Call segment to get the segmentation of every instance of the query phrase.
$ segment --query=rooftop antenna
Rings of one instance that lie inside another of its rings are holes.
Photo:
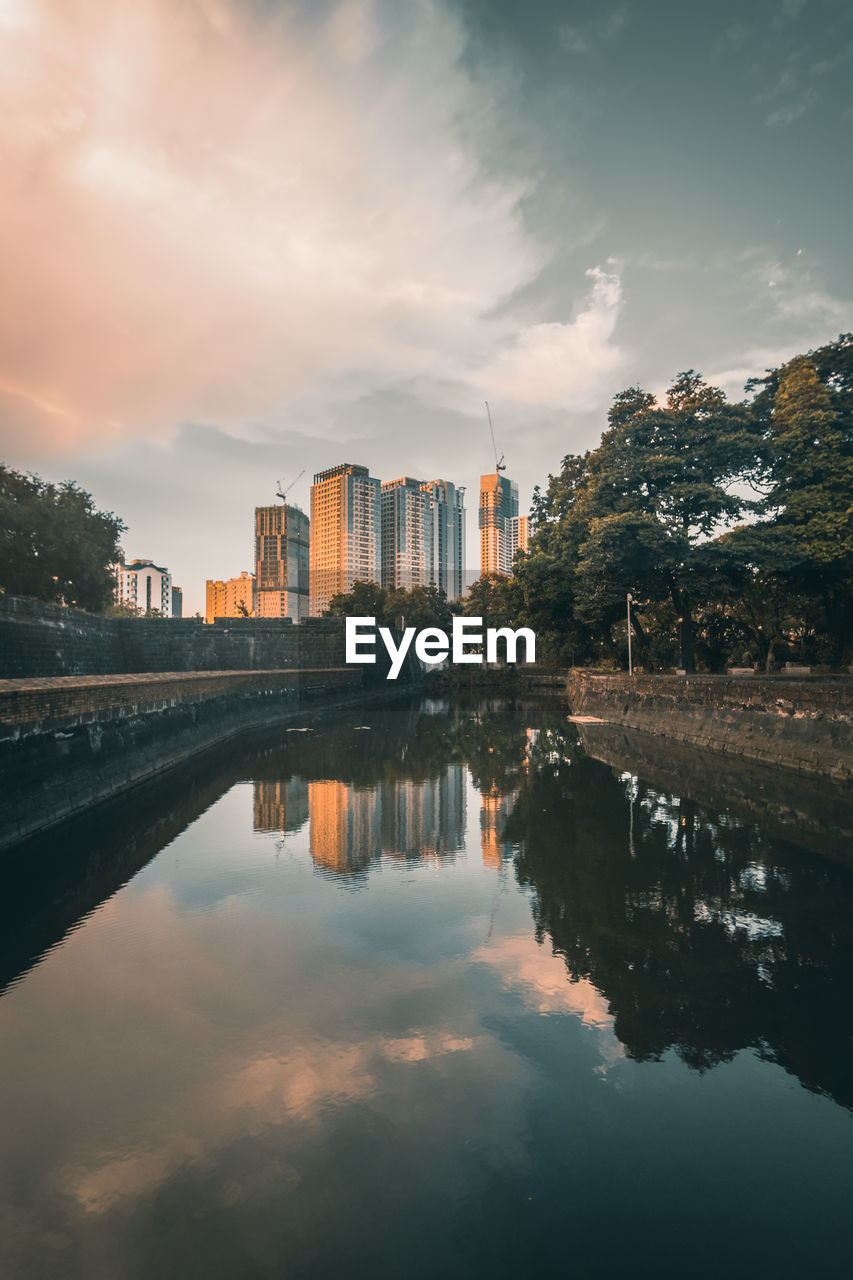
[[[283,481],[278,479],[277,484],[276,496],[284,501],[285,501],[290,490],[305,472],[304,467],[299,473],[284,490],[282,489]]]
[[[504,454],[502,454],[498,460],[498,455],[488,401],[485,402],[488,417],[491,440],[495,457],[496,468],[496,472],[500,472],[506,470],[506,466],[504,463]]]

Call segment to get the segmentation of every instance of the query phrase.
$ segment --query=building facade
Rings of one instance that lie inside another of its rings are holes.
[[[509,519],[507,532],[509,561],[511,567],[517,550],[528,551],[528,516],[518,515]]]
[[[183,593],[182,588],[173,585],[171,598],[172,602],[172,617],[179,618],[183,616]]]
[[[334,594],[350,591],[356,581],[380,583],[381,574],[381,497],[380,480],[369,475],[367,467],[346,463],[315,474],[311,493],[309,576],[309,609],[311,617],[322,615]]]
[[[166,617],[172,617],[172,580],[168,570],[154,564],[151,560],[136,559],[128,563],[120,563],[115,567],[116,579],[116,599],[118,603],[130,605],[143,614],[155,610]]]
[[[432,529],[432,565],[431,582],[446,593],[447,600],[455,600],[463,594],[466,583],[466,554],[464,488],[440,479],[423,483],[421,487],[429,494],[431,503],[430,514]]]
[[[408,590],[418,586],[430,586],[434,581],[433,518],[431,496],[422,482],[406,476],[381,484],[381,585],[387,589],[403,588]]]
[[[253,616],[253,601],[255,580],[254,576],[243,570],[239,576],[228,580],[206,580],[206,602],[205,621],[211,623],[217,618],[236,618]]]
[[[513,541],[518,539],[518,528],[513,535],[511,521],[519,519],[518,485],[497,471],[481,476],[479,516],[481,575],[489,573],[510,574],[514,552]]]
[[[254,614],[259,617],[287,617],[296,622],[309,614],[309,517],[297,507],[282,505],[257,507],[255,511],[255,593]]]

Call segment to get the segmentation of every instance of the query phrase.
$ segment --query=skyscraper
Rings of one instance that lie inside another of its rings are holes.
[[[317,616],[324,612],[334,594],[350,591],[355,581],[379,582],[381,574],[381,507],[380,480],[370,476],[367,467],[346,463],[315,474],[311,493],[310,558],[310,615]]]
[[[428,586],[434,581],[433,526],[431,495],[422,482],[406,477],[381,484],[381,585],[389,589],[400,588],[410,589],[416,586]]]
[[[283,504],[255,508],[255,615],[261,617],[288,617],[295,621],[307,616],[309,611],[309,519],[299,508]]]
[[[489,573],[510,574],[512,566],[512,557],[514,553],[511,520],[518,518],[518,485],[497,471],[481,476],[479,519],[481,552],[481,575]],[[517,545],[518,532],[515,537]]]
[[[462,595],[465,584],[466,559],[465,552],[465,512],[464,501],[465,489],[444,480],[437,480],[422,483],[423,490],[429,493],[431,501],[432,545],[432,583],[445,592],[448,600],[453,600]]]
[[[517,550],[527,551],[528,547],[529,530],[528,521],[528,516],[519,515],[510,518],[507,529],[509,562],[511,567]]]

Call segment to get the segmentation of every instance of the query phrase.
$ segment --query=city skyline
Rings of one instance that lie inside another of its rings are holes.
[[[853,328],[853,271],[849,247],[852,13],[840,0],[760,0],[747,11],[729,0],[714,7],[545,0],[521,9],[505,0],[431,0],[397,7],[379,0],[287,4],[249,0],[154,0],[146,6],[7,0],[0,8],[0,74],[8,107],[0,126],[0,155],[6,195],[0,240],[5,302],[0,311],[0,435],[6,462],[54,480],[74,479],[129,523],[125,552],[151,556],[191,590],[184,612],[199,610],[204,579],[249,567],[252,556],[239,511],[273,501],[275,478],[357,455],[385,476],[444,474],[443,458],[470,488],[492,463],[484,399],[493,409],[497,442],[521,490],[521,511],[565,455],[595,445],[615,393],[637,382],[658,395],[681,369],[694,368],[737,398],[747,378]],[[307,478],[290,495],[307,510]],[[466,536],[476,546],[473,503]]]
[[[421,586],[439,588],[450,602],[462,596],[480,573],[497,571],[489,567],[466,570],[464,487],[443,479],[425,481],[405,477],[381,482],[360,464],[343,463],[315,475],[310,498],[316,524],[299,508],[282,500],[280,505],[254,508],[254,573],[244,570],[227,578],[206,578],[204,619],[250,616],[298,620],[323,613],[333,595],[350,589],[356,581],[371,581],[389,590]],[[133,604],[136,597],[135,565],[155,566],[148,560],[117,565],[116,601]],[[527,545],[526,522],[515,518],[511,532],[500,529],[501,546],[512,544],[509,565],[516,550]],[[315,584],[312,603],[310,582],[312,570]]]

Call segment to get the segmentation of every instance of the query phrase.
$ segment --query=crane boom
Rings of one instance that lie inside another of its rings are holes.
[[[503,460],[505,455],[501,454],[500,459],[498,459],[498,453],[493,428],[490,410],[488,401],[485,402],[487,411],[491,440],[495,458],[496,472],[507,470]]]
[[[285,501],[290,490],[305,472],[304,467],[295,478],[289,484],[286,489],[282,490],[282,480],[277,481],[277,485],[276,496]]]

